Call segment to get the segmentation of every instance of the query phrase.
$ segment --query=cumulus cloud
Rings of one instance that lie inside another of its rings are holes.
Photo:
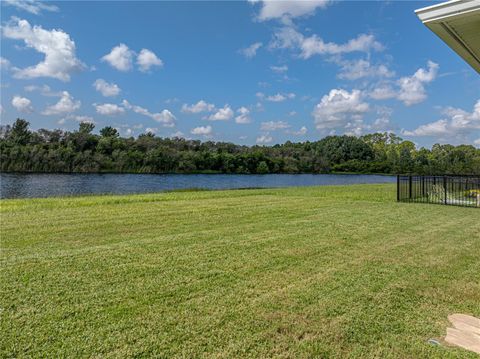
[[[259,49],[261,48],[263,44],[260,42],[256,42],[245,48],[239,50],[239,52],[247,58],[249,59],[255,57],[258,50]]]
[[[70,114],[63,118],[56,122],[61,125],[65,124],[67,120],[72,120],[80,123],[82,122],[95,124],[94,118],[90,116],[80,115],[72,115]]]
[[[145,132],[146,134],[150,133],[155,134],[160,130],[157,128],[156,128],[149,127],[145,128]]]
[[[247,108],[242,106],[238,109],[237,110],[238,115],[235,118],[235,122],[238,124],[247,124],[251,123],[250,112],[251,111]]]
[[[169,136],[172,138],[183,138],[185,137],[184,133],[180,131],[177,131],[173,133]]]
[[[290,127],[290,126],[287,122],[283,121],[270,121],[266,122],[262,122],[261,125],[261,130],[264,131],[273,131],[277,130],[286,129]]]
[[[201,126],[193,128],[190,133],[194,135],[210,136],[212,133],[212,126],[208,125],[209,126]]]
[[[137,57],[137,61],[136,61],[140,71],[144,72],[148,72],[153,66],[162,67],[163,65],[163,61],[159,58],[158,58],[156,54],[150,50],[146,49],[142,49]]]
[[[67,91],[63,91],[59,100],[56,104],[47,107],[41,114],[48,115],[61,115],[71,113],[79,109],[81,105],[80,101],[74,99]]]
[[[297,17],[310,15],[314,13],[317,8],[325,8],[330,1],[328,0],[293,1],[262,0],[263,1],[249,1],[252,3],[260,3],[261,7],[256,19],[263,21],[274,19],[281,19],[285,20]]]
[[[480,98],[475,104],[471,113],[461,109],[450,107],[445,108],[441,113],[446,117],[436,121],[422,125],[411,131],[403,129],[402,134],[406,136],[423,137],[435,137],[441,140],[455,139],[464,139],[474,131],[480,130]]]
[[[389,78],[394,76],[395,74],[393,71],[389,70],[387,66],[382,64],[377,65],[373,65],[367,60],[361,59],[349,61],[347,60],[341,60],[337,62],[341,67],[341,70],[337,77],[341,78],[341,79],[354,80],[367,77],[384,77]]]
[[[208,120],[213,121],[227,121],[231,119],[234,115],[233,111],[229,105],[225,105],[224,107],[219,109],[214,113],[207,118]]]
[[[156,113],[152,113],[148,110],[142,107],[135,105],[130,104],[128,101],[124,100],[123,99],[122,104],[125,108],[133,111],[134,112],[151,118],[157,122],[161,123],[165,127],[174,127],[176,118],[169,110],[165,109],[161,111]]]
[[[303,136],[307,134],[308,130],[307,130],[306,126],[302,126],[298,131],[293,131],[287,130],[286,133],[296,136]]]
[[[349,129],[351,132],[353,127],[358,128],[361,126],[362,117],[369,109],[369,104],[363,101],[362,94],[359,90],[352,90],[351,92],[341,89],[332,89],[328,95],[324,95],[319,103],[315,107],[312,114],[317,129],[322,130]]]
[[[29,113],[33,112],[33,108],[31,104],[31,101],[27,98],[19,96],[14,96],[12,99],[11,103],[14,108],[18,111],[24,113]]]
[[[360,34],[355,38],[349,40],[343,44],[339,44],[331,42],[326,42],[316,34],[306,37],[291,26],[285,26],[276,30],[270,43],[270,48],[275,49],[288,49],[299,50],[299,58],[307,59],[315,55],[337,55],[354,52],[363,52],[368,53],[372,51],[381,51],[385,48],[380,42],[375,39],[374,35],[368,34]]]
[[[95,87],[96,91],[100,92],[103,96],[108,97],[116,96],[120,93],[121,89],[114,83],[109,83],[102,79],[97,79],[93,84],[94,88]]]
[[[268,134],[263,134],[256,138],[256,143],[259,144],[267,144],[272,142],[273,141],[273,137],[271,136],[267,133]]]
[[[114,47],[109,54],[103,56],[100,60],[109,63],[113,67],[120,71],[124,71],[124,72],[128,71],[132,69],[132,63],[134,52],[128,48],[128,46],[122,43],[118,44],[120,45]]]
[[[43,11],[57,12],[59,10],[57,6],[43,2],[39,1],[29,0],[2,0],[3,4],[6,5],[13,6],[20,10],[23,10],[35,15],[39,15]]]
[[[84,115],[74,115],[70,117],[75,121],[80,122],[95,123],[93,117]]]
[[[185,113],[193,113],[193,114],[197,113],[206,112],[210,112],[214,110],[215,106],[203,100],[201,100],[194,104],[191,105],[183,104],[181,111]]]
[[[141,72],[149,72],[152,67],[163,67],[163,61],[151,50],[143,48],[138,55],[126,45],[121,42],[119,45],[114,47],[110,52],[102,57],[100,61],[106,62],[118,70],[125,72],[130,71],[133,67],[133,60],[135,56],[137,56],[136,61],[138,68]]]
[[[40,93],[42,96],[53,97],[61,97],[63,94],[63,92],[58,92],[52,91],[50,87],[47,85],[41,85],[43,86],[35,85],[28,85],[23,88],[27,92],[32,92],[36,91]]]
[[[75,50],[76,52],[75,44],[68,34],[59,29],[46,30],[39,26],[31,26],[28,21],[16,18],[13,18],[7,25],[2,27],[2,32],[3,36],[10,39],[23,40],[26,46],[35,50],[45,55],[44,60],[33,66],[27,67],[22,69],[13,67],[14,77],[24,79],[43,77],[49,77],[58,79],[62,81],[69,81],[72,73],[80,70],[84,68],[84,64],[76,57]]]
[[[419,103],[425,100],[427,96],[424,85],[431,82],[436,78],[438,71],[439,65],[431,61],[428,61],[428,69],[421,68],[416,71],[412,76],[408,77],[403,77],[398,80],[398,84],[400,88],[397,98],[401,101],[407,106]]]
[[[121,115],[125,113],[125,108],[122,107],[116,104],[106,103],[102,104],[93,104],[97,113],[108,116],[116,116]]]
[[[392,123],[390,118],[394,110],[388,107],[380,106],[376,108],[377,117],[369,128],[377,132],[394,132],[397,126]]]
[[[361,34],[355,38],[350,40],[344,44],[337,44],[332,42],[326,43],[319,37],[315,35],[305,38],[301,44],[301,58],[307,59],[314,55],[321,54],[331,54],[333,55],[354,52],[368,52],[372,50],[379,51],[383,50],[383,45],[377,41],[373,35]]]
[[[439,65],[429,60],[427,64],[427,69],[423,68],[418,69],[413,75],[402,77],[395,81],[383,81],[377,84],[373,89],[368,92],[368,97],[378,100],[382,100],[394,98],[403,102],[407,107],[424,101],[427,97],[425,85],[433,81],[437,76]]]
[[[267,96],[265,96],[261,93],[257,93],[257,97],[263,98],[267,101],[272,102],[282,102],[288,99],[293,99],[297,96],[293,93],[278,93],[273,95]]]
[[[379,85],[369,92],[368,91],[368,96],[376,100],[384,100],[392,98],[395,98],[397,95],[397,91],[389,84],[379,84]]]

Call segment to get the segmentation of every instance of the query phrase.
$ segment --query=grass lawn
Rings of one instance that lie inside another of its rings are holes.
[[[270,357],[309,358],[313,357],[478,358],[474,354],[461,349],[427,344],[429,338],[443,339],[448,324],[447,315],[458,312],[480,317],[480,210],[448,206],[396,203],[394,184],[152,194],[1,201],[1,240],[0,357]]]

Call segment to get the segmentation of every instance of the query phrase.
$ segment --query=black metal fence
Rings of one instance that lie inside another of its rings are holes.
[[[397,175],[397,200],[403,202],[429,203],[472,207],[476,207],[480,208],[480,176],[425,176]]]

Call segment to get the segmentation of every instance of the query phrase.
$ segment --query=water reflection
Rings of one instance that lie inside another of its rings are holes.
[[[190,175],[172,174],[159,175],[151,174],[8,174],[2,173],[0,177],[1,198],[44,197],[89,194],[122,194],[155,192],[169,190],[194,188],[213,189],[246,188],[259,187],[263,188],[274,187],[308,186],[321,185],[376,183],[390,183],[395,181],[395,177],[391,176],[369,175],[323,175],[301,174],[237,175],[229,175],[217,174],[213,175],[199,174]]]

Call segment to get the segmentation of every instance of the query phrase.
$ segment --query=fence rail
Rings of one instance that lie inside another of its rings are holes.
[[[480,207],[480,176],[427,176],[397,175],[397,200],[401,202],[407,202],[426,203],[473,207]]]

